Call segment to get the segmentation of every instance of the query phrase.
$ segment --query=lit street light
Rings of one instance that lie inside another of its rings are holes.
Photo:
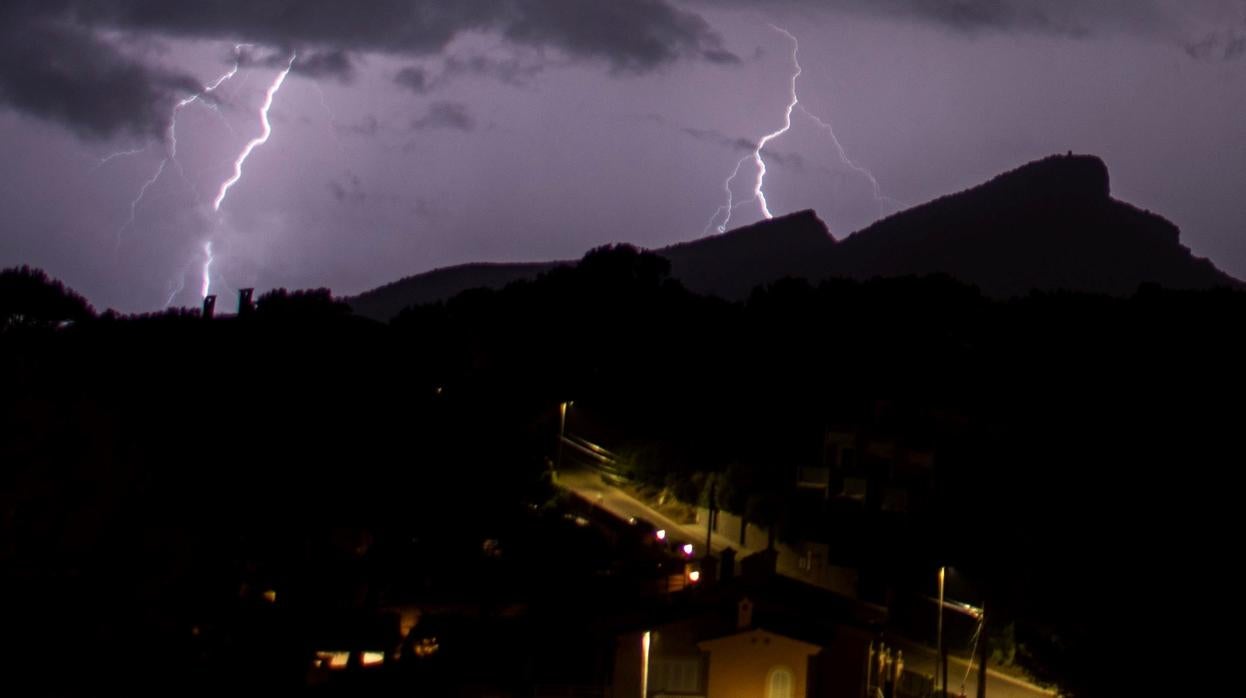
[[[559,406],[560,418],[559,435],[556,459],[556,468],[555,472],[562,469],[562,463],[563,445],[565,438],[565,428],[567,411],[574,401],[562,401]]]
[[[978,693],[980,697],[985,696],[986,672],[986,646],[984,608],[976,607],[964,602],[949,602],[945,597],[946,566],[940,566],[938,573],[938,597],[936,601],[938,607],[937,620],[936,657],[936,688],[941,684],[941,689],[938,695],[942,698],[947,698],[947,652],[943,637],[943,613],[945,608],[978,620],[980,624],[978,645],[982,650],[980,660],[980,673]]]
[[[939,685],[938,680],[941,675],[942,697],[946,698],[947,692],[947,663],[943,645],[943,609],[945,601],[945,586],[946,566],[940,566],[938,573],[938,603],[937,626],[936,655],[936,685]]]

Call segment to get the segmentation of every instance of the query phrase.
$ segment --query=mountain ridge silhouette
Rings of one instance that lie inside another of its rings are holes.
[[[1036,291],[1066,291],[1128,295],[1147,283],[1178,290],[1244,286],[1181,244],[1178,226],[1157,215],[1112,198],[1109,169],[1099,157],[1069,153],[1032,162],[972,187],[896,213],[837,241],[813,210],[803,210],[716,235],[652,250],[671,261],[671,275],[696,292],[734,300],[745,298],[754,287],[786,277],[802,277],[814,282],[833,277],[865,280],[874,277],[944,274],[978,287],[989,296],[1004,298]],[[498,288],[574,261],[528,263],[475,263],[441,268],[396,281],[347,299],[357,313],[385,321],[409,305],[440,301],[472,288]]]

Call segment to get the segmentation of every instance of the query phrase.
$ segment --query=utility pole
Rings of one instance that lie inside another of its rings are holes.
[[[559,406],[560,412],[560,421],[556,460],[556,470],[559,472],[562,468],[563,443],[565,439],[565,429],[567,409],[571,403],[570,401],[562,401]]]
[[[985,610],[985,604],[983,604],[980,622],[978,643],[980,660],[979,669],[979,675],[976,696],[979,698],[986,698],[987,670],[988,653],[987,650],[987,630]]]
[[[942,690],[939,698],[947,698],[947,656],[943,641],[943,612],[945,600],[945,586],[946,566],[940,566],[938,574],[938,600],[936,662],[936,681],[942,676]]]
[[[716,498],[716,483],[711,480],[707,508],[707,518],[706,522],[707,530],[707,537],[705,551],[705,555],[708,556],[712,554],[712,535],[716,522],[717,515]]]

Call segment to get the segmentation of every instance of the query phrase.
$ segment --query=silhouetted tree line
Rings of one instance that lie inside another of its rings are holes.
[[[31,649],[89,641],[100,653],[83,659],[104,683],[134,676],[128,653],[142,646],[159,680],[231,675],[228,663],[205,668],[193,659],[205,650],[182,633],[192,623],[218,626],[213,652],[241,652],[243,630],[222,620],[241,579],[282,579],[306,600],[330,598],[316,578],[424,579],[442,552],[414,562],[333,563],[316,575],[309,554],[342,530],[365,529],[382,552],[440,535],[467,545],[525,496],[539,497],[558,426],[558,402],[574,399],[567,428],[633,457],[638,476],[696,498],[714,478],[721,505],[779,527],[781,534],[827,540],[834,561],[859,567],[871,597],[928,591],[938,564],[955,565],[969,601],[984,602],[999,624],[1014,623],[1019,663],[1076,696],[1122,695],[1151,666],[1178,662],[1213,617],[1237,629],[1231,536],[1237,503],[1246,294],[1233,291],[1175,292],[1147,286],[1128,299],[1051,293],[998,302],[946,277],[812,283],[789,279],[759,288],[742,304],[695,295],[668,277],[668,262],[625,245],[594,250],[579,263],[495,290],[468,291],[444,303],[409,308],[387,326],[355,317],[326,291],[264,294],[253,315],[205,321],[193,312],[93,317],[84,301],[55,285],[28,269],[0,300],[7,319],[0,349],[3,378],[3,554],[7,656],[20,657],[29,671],[53,673],[60,659]],[[801,500],[793,485],[796,466],[820,463],[828,426],[866,423],[881,402],[894,407],[877,427],[937,446],[935,487],[927,509],[887,517]],[[293,682],[301,654],[265,668],[274,686]],[[920,416],[956,415],[960,428],[940,432]],[[64,675],[55,693],[87,688]]]
[[[64,323],[76,322],[92,318],[95,311],[82,296],[66,288],[60,281],[51,279],[41,270],[21,266],[0,271],[0,330],[39,327],[54,327]]]

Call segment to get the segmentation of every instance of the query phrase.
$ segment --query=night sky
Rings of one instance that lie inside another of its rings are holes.
[[[329,287],[342,296],[439,266],[463,262],[576,258],[593,246],[618,240],[652,248],[714,233],[710,218],[725,201],[724,180],[762,137],[783,127],[793,69],[790,33],[800,41],[799,105],[832,125],[841,145],[801,109],[793,110],[791,130],[767,144],[765,194],[773,214],[814,207],[840,238],[901,207],[957,191],[1033,159],[1069,150],[1100,155],[1111,167],[1115,196],[1173,219],[1191,249],[1237,277],[1246,277],[1246,120],[1246,0],[736,0],[693,2],[662,0],[209,0],[5,0],[0,11],[0,210],[4,211],[0,266],[38,265],[84,294],[98,307],[138,312],[199,303],[207,244],[212,249],[211,291],[225,295],[240,287]],[[218,211],[212,206],[247,143],[264,135],[260,107],[292,58],[293,70],[272,97],[270,139],[255,147]],[[747,160],[734,187],[736,200],[749,198],[756,170]],[[737,208],[731,227],[760,219],[758,205]],[[176,159],[169,126],[176,113]]]

